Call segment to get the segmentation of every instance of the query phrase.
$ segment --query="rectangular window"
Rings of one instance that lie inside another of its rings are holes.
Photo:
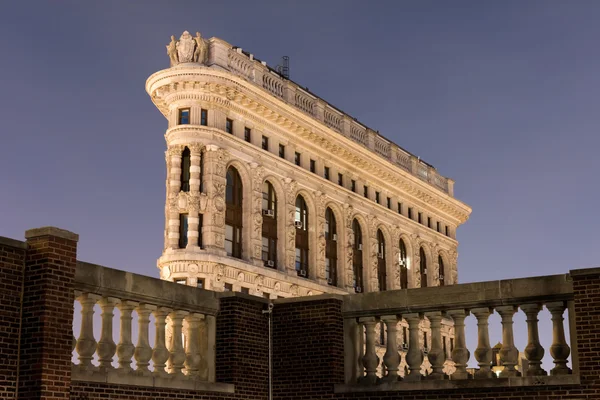
[[[232,134],[233,134],[233,120],[229,119],[226,119],[226,132]]]
[[[398,202],[397,205],[397,212],[400,214],[402,214],[402,203]]]
[[[441,232],[441,224],[438,220],[438,222],[436,222],[436,228],[437,232]]]
[[[428,337],[427,332],[423,332],[424,346],[424,348],[428,348]]]
[[[402,328],[403,332],[403,344],[407,345],[408,343],[408,334],[407,329],[404,325]]]
[[[324,178],[328,180],[330,179],[330,171],[329,167],[324,167]]]
[[[279,144],[279,157],[285,159],[285,146],[281,144]]]
[[[175,278],[174,283],[184,285],[188,284],[187,283],[186,279],[176,279]]]
[[[269,138],[263,135],[262,138],[262,149],[268,151],[269,149]]]
[[[203,232],[203,214],[199,214],[198,220],[199,218],[198,231],[198,246],[201,248],[203,248],[202,236]]]
[[[356,182],[355,180],[351,180],[351,188],[352,192],[356,192]]]
[[[389,197],[387,197],[387,208],[390,209],[391,209],[391,198]]]
[[[449,236],[449,230],[448,226],[445,226],[445,235],[448,236]]]
[[[368,186],[365,185],[363,189],[363,194],[365,198],[368,198],[369,196],[369,190]]]
[[[204,279],[199,279],[198,278],[196,287],[200,289],[204,289],[205,288],[205,284]]]
[[[427,224],[428,228],[431,228],[432,226],[431,221],[432,223],[431,218],[432,217],[427,217]]]
[[[412,207],[409,207],[408,210],[408,217],[409,219],[413,219],[413,211]]]
[[[208,111],[204,109],[201,109],[201,120],[200,122],[202,126],[207,126],[208,124]]]
[[[310,172],[315,173],[316,169],[316,164],[315,160],[310,159]]]
[[[246,127],[245,126],[244,133],[244,140],[247,142],[251,142],[251,129]]]
[[[245,287],[241,287],[241,293],[247,294],[251,294],[249,292],[249,288]]]
[[[343,186],[343,174],[339,173],[338,174],[338,185]]]
[[[179,236],[179,248],[186,248],[186,247],[188,243],[188,214],[180,214]]]
[[[295,152],[295,157],[294,159],[295,165],[300,166],[301,164],[301,154],[299,152]]]
[[[183,108],[178,110],[178,124],[181,125],[186,124],[190,124],[190,108]]]
[[[225,292],[229,292],[233,291],[233,289],[232,284],[226,283],[224,285],[224,290]]]
[[[417,222],[422,224],[422,213],[420,212],[418,212],[418,218]]]
[[[376,194],[375,199],[376,203],[380,204],[380,192],[376,191]]]

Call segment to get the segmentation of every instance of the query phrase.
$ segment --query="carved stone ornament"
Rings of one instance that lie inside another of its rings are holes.
[[[163,266],[161,269],[160,273],[161,279],[165,280],[169,278],[171,275],[171,271],[169,266]]]
[[[284,181],[285,184],[286,198],[287,203],[291,205],[295,205],[296,196],[297,182],[297,181],[286,178]]]
[[[281,289],[281,284],[278,282],[276,282],[273,287],[275,291],[280,291]]]
[[[188,31],[184,31],[179,40],[176,40],[175,36],[171,36],[171,41],[166,47],[170,62],[171,67],[175,66],[180,63],[187,63],[192,62],[204,64],[208,58],[208,45],[199,32],[196,32],[196,36],[192,37]]]
[[[245,278],[245,276],[243,272],[240,272],[237,277],[238,281],[243,282]]]
[[[298,294],[299,289],[298,285],[294,284],[293,283],[290,287],[290,290],[289,290],[292,295],[297,296]]]
[[[225,270],[224,265],[220,264],[218,264],[215,268],[216,280],[217,282],[221,282],[224,276]]]
[[[188,268],[188,271],[193,274],[198,272],[198,265],[196,264],[190,264]]]

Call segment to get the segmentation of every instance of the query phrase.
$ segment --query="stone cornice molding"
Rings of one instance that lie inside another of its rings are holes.
[[[359,144],[344,136],[309,115],[305,115],[283,101],[274,97],[267,91],[231,73],[204,67],[175,67],[154,73],[147,81],[146,89],[155,104],[164,115],[168,118],[168,106],[167,97],[173,96],[172,92],[187,92],[184,97],[190,99],[204,97],[205,101],[210,101],[240,113],[257,120],[263,118],[256,123],[266,122],[283,130],[287,137],[290,133],[305,139],[304,147],[311,148],[316,152],[323,149],[339,157],[341,165],[345,161],[351,163],[356,168],[369,171],[373,175],[379,177],[381,186],[399,187],[406,193],[447,213],[455,218],[459,224],[466,221],[471,211],[469,206],[451,197],[381,157],[373,157],[373,153]],[[339,144],[334,143],[331,138],[335,139]],[[216,96],[207,96],[211,92]]]

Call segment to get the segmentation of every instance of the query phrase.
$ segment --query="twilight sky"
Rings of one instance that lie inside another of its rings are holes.
[[[0,32],[2,95],[0,102],[1,140],[0,235],[21,239],[26,229],[51,224],[80,234],[79,259],[157,277],[156,261],[162,250],[165,189],[164,134],[166,123],[143,89],[146,77],[169,64],[165,48],[171,34],[179,37],[183,30],[221,37],[275,66],[283,54],[291,57],[291,78],[428,162],[456,181],[456,197],[473,207],[473,215],[459,231],[459,280],[465,282],[559,273],[600,265],[600,214],[596,209],[600,195],[600,137],[597,132],[600,120],[600,2],[594,0],[558,1],[296,1],[106,1],[0,2]]]

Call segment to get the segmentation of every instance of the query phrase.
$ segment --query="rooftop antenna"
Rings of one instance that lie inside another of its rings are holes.
[[[283,56],[282,59],[282,65],[277,65],[276,69],[278,73],[284,77],[284,78],[289,79],[289,56]]]

